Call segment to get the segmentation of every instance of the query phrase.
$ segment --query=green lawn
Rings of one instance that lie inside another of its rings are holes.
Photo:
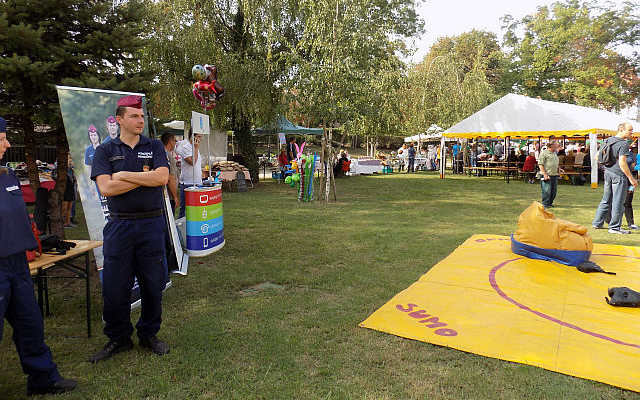
[[[524,365],[491,359],[357,327],[362,320],[418,278],[475,232],[507,235],[515,231],[518,215],[534,200],[540,200],[540,187],[519,181],[508,184],[500,178],[472,178],[449,175],[441,181],[436,174],[423,172],[343,178],[337,181],[338,203],[299,203],[293,189],[269,180],[247,193],[235,193],[226,189],[223,195],[226,244],[222,250],[202,259],[191,258],[188,277],[173,276],[173,287],[164,294],[164,324],[159,336],[171,345],[171,354],[160,358],[137,348],[96,366],[84,361],[107,342],[101,332],[101,298],[98,284],[92,289],[94,336],[87,340],[83,306],[83,281],[55,280],[51,285],[52,316],[45,319],[46,340],[63,375],[80,380],[78,389],[60,398],[77,399],[522,399],[640,398],[636,393]],[[556,215],[589,226],[603,190],[575,187],[563,181],[558,191]],[[6,325],[0,349],[0,397],[17,398],[24,396],[26,383],[11,338],[11,329]],[[613,235],[590,229],[595,242],[636,245],[640,234]],[[285,286],[282,290],[270,289],[248,297],[239,292],[263,281]],[[80,239],[85,231],[78,229],[69,231]],[[612,359],[610,367],[625,370]]]

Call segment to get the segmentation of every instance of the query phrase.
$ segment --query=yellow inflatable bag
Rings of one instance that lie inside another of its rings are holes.
[[[552,213],[544,209],[543,205],[534,201],[519,217],[517,231],[512,237],[512,252],[531,258],[548,260],[576,266],[589,259],[593,246],[592,238],[587,233],[587,228],[579,224],[558,218]]]

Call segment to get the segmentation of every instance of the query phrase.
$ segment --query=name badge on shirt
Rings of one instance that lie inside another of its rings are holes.
[[[113,162],[114,161],[120,160],[124,160],[124,156],[113,156],[115,157],[111,157],[110,156],[109,161]]]
[[[141,159],[152,159],[153,157],[153,151],[148,151],[150,152],[138,152],[138,158]]]
[[[15,186],[12,186],[6,187],[6,191],[11,192],[15,191],[20,189],[19,186],[13,185]]]

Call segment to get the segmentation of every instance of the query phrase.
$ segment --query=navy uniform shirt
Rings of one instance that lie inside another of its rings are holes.
[[[33,249],[37,247],[37,243],[34,237],[29,218],[20,187],[19,180],[12,169],[8,169],[8,173],[0,173],[0,257],[6,257]]]
[[[168,167],[164,146],[159,140],[151,139],[141,135],[140,140],[133,149],[121,141],[120,137],[111,140],[102,144],[96,148],[91,171],[91,179],[95,180],[98,175],[111,175],[120,171],[127,171],[136,172],[151,171],[161,167]],[[158,210],[163,208],[163,186],[153,187],[141,186],[120,195],[107,197],[108,212],[117,213],[134,213]]]

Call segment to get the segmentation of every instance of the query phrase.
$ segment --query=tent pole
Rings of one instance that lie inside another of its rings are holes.
[[[507,168],[506,172],[507,176],[507,182],[509,185],[510,181],[510,160],[509,162],[510,154],[510,136],[507,136],[505,139],[506,144],[508,144],[505,147],[507,155],[507,165],[506,163]]]
[[[445,179],[446,150],[445,145],[445,139],[444,134],[441,138],[440,157],[440,177],[441,179]]]
[[[589,156],[591,160],[591,188],[595,190],[598,186],[598,164],[596,158],[598,141],[597,143],[597,133],[589,133],[590,147],[590,152]]]
[[[541,150],[541,136],[539,136],[538,139],[538,156]]]

